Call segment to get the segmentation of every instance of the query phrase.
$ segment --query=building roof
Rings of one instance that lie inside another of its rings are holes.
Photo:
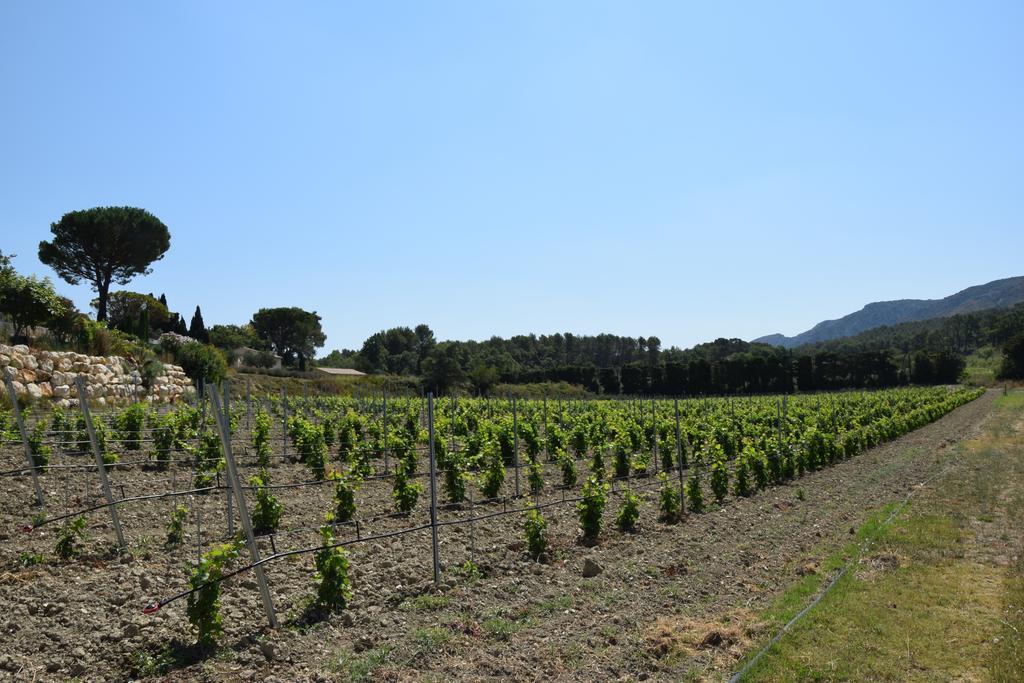
[[[317,367],[318,370],[327,374],[339,376],[365,376],[365,373],[359,371],[351,368],[343,368]]]

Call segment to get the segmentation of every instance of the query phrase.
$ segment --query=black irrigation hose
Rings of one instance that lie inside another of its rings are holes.
[[[163,599],[149,603],[143,610],[143,614],[152,614],[165,605],[206,587],[223,581],[238,574],[274,560],[296,555],[312,553],[320,550],[347,546],[365,542],[403,535],[432,528],[433,524],[429,522],[421,525],[349,540],[327,545],[323,545],[276,553],[222,575],[218,580],[211,581]],[[508,509],[468,519],[452,520],[437,523],[437,527],[469,524],[477,521],[520,513],[530,509],[545,509],[583,500],[582,497],[574,497],[522,508]],[[335,527],[355,524],[358,533],[358,520],[330,526]],[[398,513],[369,519],[378,519],[406,515]],[[494,501],[499,499],[488,499]]]
[[[223,581],[238,574],[277,559],[316,552],[320,550],[349,546],[358,543],[371,541],[408,534],[431,528],[431,523],[423,525],[365,537],[329,544],[276,553],[224,574],[220,578],[186,590],[166,598],[149,603],[143,610],[143,614],[152,614],[167,604],[207,587]]]
[[[36,529],[54,522],[102,509],[126,503],[175,497],[204,493],[217,490],[226,490],[228,486],[213,486],[202,488],[169,492],[117,499],[112,502],[106,502],[54,517],[48,517],[36,524],[22,526],[22,532],[29,533]]]

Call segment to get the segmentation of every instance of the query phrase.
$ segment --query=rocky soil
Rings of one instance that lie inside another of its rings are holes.
[[[90,513],[84,555],[66,562],[55,559],[53,548],[60,522],[22,532],[33,516],[31,479],[24,476],[3,476],[0,500],[0,679],[107,681],[146,677],[167,681],[520,680],[672,680],[722,676],[763,629],[751,616],[802,574],[817,571],[815,561],[843,543],[872,509],[902,497],[952,457],[949,446],[976,430],[989,413],[992,392],[934,423],[855,458],[746,499],[733,499],[673,526],[657,522],[657,484],[654,478],[633,487],[647,490],[638,533],[624,534],[612,528],[618,497],[610,497],[600,544],[592,549],[578,544],[575,511],[570,503],[546,508],[553,550],[546,563],[532,562],[523,549],[520,514],[441,528],[442,585],[433,588],[430,530],[350,545],[355,596],[348,611],[318,619],[306,616],[314,588],[312,556],[301,554],[265,565],[281,626],[269,629],[251,571],[225,582],[222,608],[226,632],[219,651],[202,656],[195,651],[183,600],[174,601],[150,616],[142,613],[144,605],[182,590],[198,550],[226,537],[224,493],[191,497],[184,545],[170,550],[163,545],[171,499],[144,500],[119,507],[129,551],[115,554],[110,516],[104,508]],[[285,509],[281,535],[259,541],[263,554],[317,545],[316,526],[331,503],[329,486],[277,490]],[[96,471],[55,468],[42,479],[50,518],[101,500]],[[166,473],[131,465],[110,473],[115,495],[137,496],[188,487],[190,472],[184,464]],[[360,516],[386,515],[390,510],[390,482],[368,481],[359,496]],[[360,526],[360,536],[415,526],[429,520],[425,494],[411,518],[384,517]],[[302,465],[282,463],[272,469],[275,485],[308,480]],[[0,446],[0,471],[14,470],[24,462],[19,442]],[[441,512],[442,521],[500,510],[501,503]],[[56,465],[86,465],[82,456],[58,455]],[[560,500],[561,492],[550,489],[541,502]],[[480,571],[466,570],[469,559]]]

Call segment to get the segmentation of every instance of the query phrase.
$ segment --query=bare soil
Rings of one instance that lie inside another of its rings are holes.
[[[724,504],[670,526],[657,521],[657,481],[650,478],[638,533],[622,534],[612,526],[618,499],[610,498],[599,546],[580,546],[573,505],[546,508],[553,549],[550,563],[535,563],[523,552],[521,516],[513,515],[441,529],[442,588],[432,588],[430,530],[353,545],[350,550],[355,596],[346,612],[312,620],[304,617],[315,587],[311,555],[270,562],[266,568],[281,627],[269,629],[251,571],[225,582],[222,604],[226,632],[219,651],[201,656],[187,645],[194,641],[181,599],[150,615],[141,613],[146,604],[184,589],[197,550],[196,513],[198,509],[203,548],[226,536],[223,493],[193,499],[184,546],[169,551],[163,545],[170,500],[143,501],[120,508],[130,552],[114,554],[112,529],[105,509],[88,514],[89,536],[84,556],[64,563],[53,558],[56,524],[22,533],[33,512],[30,478],[0,478],[0,680],[125,680],[147,675],[167,681],[520,680],[672,680],[722,676],[766,628],[752,617],[792,581],[817,569],[816,561],[849,540],[849,534],[873,509],[900,498],[942,466],[948,446],[976,432],[987,416],[996,391],[992,391],[932,424],[837,465],[745,499],[728,498]],[[316,546],[318,521],[330,506],[330,486],[278,490],[285,512],[285,526],[295,530],[275,537],[277,551]],[[96,472],[60,473],[59,469],[43,477],[51,516],[99,500]],[[136,467],[117,470],[111,475],[115,491],[131,496],[187,486],[187,470],[160,473]],[[361,516],[389,512],[390,483],[370,481],[359,494]],[[359,530],[364,535],[421,524],[426,520],[426,493],[411,518],[384,518]],[[5,444],[0,452],[0,470],[16,469],[24,460],[19,444]],[[274,467],[274,484],[308,479],[300,464]],[[501,508],[493,505],[443,511],[443,520]],[[581,566],[588,557],[603,569],[596,577],[583,578]],[[469,559],[481,569],[480,576],[459,569]],[[43,555],[42,564],[24,563],[26,553]],[[551,489],[543,500],[556,501],[561,494]],[[261,552],[272,553],[269,539],[262,539]]]

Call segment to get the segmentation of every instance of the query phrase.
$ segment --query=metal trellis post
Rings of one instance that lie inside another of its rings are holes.
[[[431,521],[433,568],[433,575],[435,587],[440,586],[440,565],[438,535],[436,481],[436,468],[434,434],[433,393],[428,393],[428,426],[431,503]]]
[[[229,490],[236,496],[241,522],[250,554],[251,562],[255,564],[254,570],[270,626],[276,629],[277,620],[263,567],[260,563],[260,555],[254,536],[243,490],[240,484],[235,461],[232,454],[231,445],[230,425],[225,414],[221,408],[219,398],[215,391],[211,391],[210,396],[214,413],[216,417],[227,469]]]
[[[88,432],[92,449],[96,459],[103,492],[107,501],[118,542],[118,546],[122,548],[126,546],[116,504],[114,502],[110,488],[103,456],[100,450],[88,403],[88,395],[83,377],[79,375],[76,380],[79,404]]]
[[[34,490],[38,507],[44,507],[44,499],[38,476],[38,469],[35,463],[23,418],[18,402],[11,375],[9,370],[5,369],[4,375],[4,379],[10,401],[12,406],[12,410],[17,423],[23,444],[28,465],[31,471],[33,482]]]

